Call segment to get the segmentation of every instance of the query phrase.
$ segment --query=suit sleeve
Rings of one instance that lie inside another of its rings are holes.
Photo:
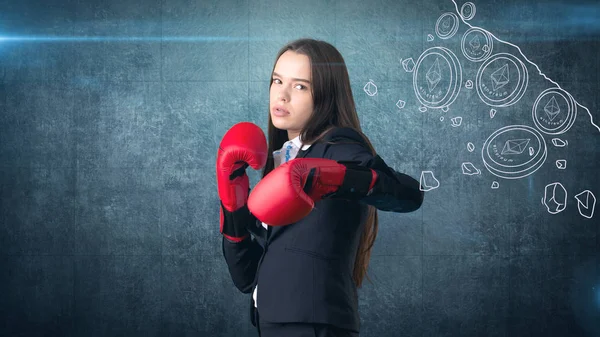
[[[405,213],[415,211],[422,205],[424,192],[420,190],[418,181],[411,177],[403,173],[398,172],[389,167],[379,155],[372,155],[369,148],[364,144],[355,141],[352,143],[341,143],[330,145],[325,154],[324,158],[340,161],[356,161],[359,166],[367,167],[376,171],[378,178],[371,192],[367,195],[362,197],[359,201],[373,206],[380,210],[401,213]]]
[[[251,235],[239,242],[232,242],[223,237],[222,242],[222,246],[223,254],[227,264],[230,275],[235,286],[243,293],[249,293],[252,291],[255,284],[255,277],[257,270],[258,263],[263,252],[262,246]]]

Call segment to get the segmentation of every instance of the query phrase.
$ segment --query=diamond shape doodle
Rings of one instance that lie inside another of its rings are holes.
[[[430,68],[426,74],[426,78],[428,82],[429,90],[432,91],[442,79],[441,75],[441,71],[439,62],[439,58],[436,58],[435,62],[434,63]]]
[[[560,112],[561,111],[557,101],[554,95],[553,95],[546,105],[544,107],[544,111],[547,115],[550,121],[553,121],[555,118]]]
[[[510,77],[508,64],[506,64],[491,74],[491,78],[493,86],[493,90],[496,91],[504,86],[509,83]]]
[[[511,140],[506,140],[505,144],[501,153],[503,155],[511,155],[509,154],[517,155],[522,154],[525,150],[530,141],[530,139],[515,139]]]

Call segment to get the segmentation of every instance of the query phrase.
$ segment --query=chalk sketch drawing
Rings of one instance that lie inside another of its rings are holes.
[[[433,47],[424,51],[417,60],[416,65],[413,71],[413,87],[417,98],[424,107],[431,108],[445,108],[452,104],[459,94],[462,84],[462,68],[456,55],[448,49],[443,47]]]
[[[516,179],[524,177],[533,173],[539,169],[545,161],[547,156],[547,147],[543,135],[533,128],[525,125],[511,125],[499,129],[492,133],[484,143],[481,154],[485,166],[488,170],[492,174],[505,179]]]
[[[532,111],[532,117],[535,124],[538,129],[546,134],[555,135],[564,133],[571,128],[575,121],[577,113],[577,106],[572,96],[565,91],[559,88],[549,88],[542,92],[535,101]]]
[[[595,206],[596,202],[596,198],[592,192],[588,190],[585,190],[575,196],[575,198],[578,202],[578,210],[580,214],[584,217],[588,218],[592,218],[594,214]]]
[[[363,89],[369,96],[373,96],[377,94],[377,87],[373,81],[373,80],[370,79],[369,82],[367,82],[363,88]]]
[[[457,15],[450,12],[448,12],[441,15],[438,19],[436,23],[435,30],[437,35],[442,39],[448,39],[454,36],[458,30],[459,24],[459,19]]]
[[[537,64],[531,61],[526,57],[518,46],[507,41],[501,39],[495,36],[488,31],[479,27],[474,27],[466,21],[462,14],[461,14],[460,19],[464,24],[471,28],[477,29],[486,34],[482,34],[482,38],[487,36],[491,37],[490,41],[496,40],[497,41],[511,46],[515,48],[519,51],[520,57],[537,70],[539,75],[551,83],[559,90],[561,90],[561,93],[566,93],[558,83],[552,80],[545,75],[539,68]],[[575,100],[571,95],[567,93],[569,97],[568,100],[573,103],[573,109],[580,108],[586,111],[589,117],[591,125],[594,126],[600,133],[600,127],[597,122],[594,121],[594,117],[591,113],[588,108],[582,105]],[[455,7],[457,13],[461,13],[462,13],[457,4],[455,0],[451,0]],[[490,42],[489,48],[492,49],[493,47]],[[472,6],[473,9],[475,9],[474,5],[469,5],[468,6]],[[470,20],[472,16],[471,17],[466,20]],[[566,124],[569,126],[569,123]],[[474,17],[474,10],[473,14]]]
[[[529,80],[527,69],[521,60],[510,54],[506,53],[500,53],[495,55],[483,63],[479,69],[476,78],[476,86],[477,92],[482,101],[487,104],[494,107],[506,107],[514,104],[520,100],[524,94]]]
[[[440,186],[440,182],[436,179],[433,172],[431,171],[422,171],[420,178],[420,190],[423,191],[429,191],[437,188]]]
[[[548,212],[552,214],[556,214],[562,212],[566,208],[567,202],[567,192],[563,185],[559,182],[555,182],[547,185],[544,191],[544,195],[541,201],[544,206],[546,206]]]
[[[472,19],[475,16],[476,12],[476,7],[474,3],[470,2],[467,2],[462,5],[460,10],[460,14],[463,19],[467,21]]]

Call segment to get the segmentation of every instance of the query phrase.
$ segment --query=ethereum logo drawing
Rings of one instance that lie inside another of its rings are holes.
[[[442,79],[441,74],[441,70],[439,60],[437,57],[434,63],[430,68],[426,74],[426,78],[428,83],[429,91],[432,91]]]
[[[501,155],[518,155],[523,153],[527,147],[530,141],[530,139],[511,139],[506,141],[501,153]]]
[[[554,95],[553,95],[549,101],[544,107],[544,111],[551,122],[552,121],[555,120],[554,119],[560,112],[561,111],[557,101]]]
[[[476,35],[469,43],[469,45],[474,49],[472,50],[477,50],[479,49],[481,44],[480,41],[479,36]]]
[[[445,19],[442,23],[442,27],[446,29],[448,29],[451,25],[452,23],[450,18]]]
[[[504,86],[509,83],[509,71],[508,64],[506,64],[491,74],[491,78],[493,86],[493,90],[496,91]]]

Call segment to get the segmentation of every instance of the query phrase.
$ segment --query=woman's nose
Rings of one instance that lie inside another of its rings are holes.
[[[285,89],[281,89],[278,93],[278,95],[277,97],[279,101],[287,101],[289,96]]]

